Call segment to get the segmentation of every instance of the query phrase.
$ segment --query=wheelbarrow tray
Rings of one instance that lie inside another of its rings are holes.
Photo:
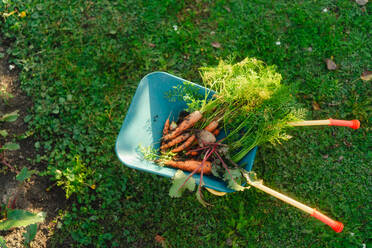
[[[164,72],[154,72],[145,76],[140,82],[127,113],[116,141],[116,153],[120,161],[125,165],[131,168],[167,177],[173,177],[177,169],[166,167],[162,167],[153,162],[144,159],[140,151],[140,146],[145,147],[151,146],[156,149],[159,149],[164,123],[171,113],[170,118],[177,120],[179,113],[187,107],[186,103],[181,100],[171,101],[167,95],[176,85],[181,85],[185,82],[189,82],[192,86],[196,88],[201,95],[205,95],[206,88],[183,79]],[[234,192],[234,190],[227,188],[225,182],[213,176],[204,176],[203,180],[206,187],[223,192]],[[246,170],[251,171],[257,148],[256,146],[238,163],[244,165]],[[199,183],[199,173],[193,176],[197,184]]]

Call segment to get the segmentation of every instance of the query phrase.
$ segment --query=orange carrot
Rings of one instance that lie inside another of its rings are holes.
[[[220,129],[215,129],[213,133],[215,135],[213,136],[217,136],[220,132]]]
[[[207,131],[208,131],[212,133],[213,133],[213,131],[217,128],[219,123],[217,122],[219,121],[215,120],[211,122],[207,125],[208,126],[203,129]]]
[[[197,168],[201,166],[202,162],[202,161],[193,160],[181,161],[177,161],[169,160],[164,162],[165,165],[180,169],[186,171],[193,171]],[[210,174],[211,172],[211,162],[205,160],[203,168],[203,173],[206,174]],[[201,172],[201,168],[199,168],[196,172],[196,173],[200,173]]]
[[[192,148],[191,147],[198,144],[197,138],[195,138],[191,145],[188,147]]]
[[[163,136],[167,135],[169,131],[170,126],[170,122],[169,120],[171,113],[170,114],[165,122],[163,130]],[[162,141],[161,144],[162,147],[164,145],[164,141]]]
[[[196,151],[189,151],[184,155],[189,155],[194,156],[198,155],[198,152]]]
[[[185,130],[191,127],[202,118],[202,114],[198,111],[195,111],[193,112],[187,116],[185,118],[178,126],[174,131],[168,134],[163,137],[164,140],[169,140],[173,139]]]
[[[190,137],[190,133],[187,133],[180,135],[176,137],[176,138],[165,144],[160,147],[161,150],[164,150],[171,147],[184,141]]]
[[[177,147],[171,150],[171,152],[176,153],[182,151],[191,145],[196,138],[196,137],[194,134],[188,138],[184,143]]]
[[[168,118],[165,123],[164,125],[163,132],[163,136],[167,135],[169,130],[170,122],[169,123],[169,118]]]

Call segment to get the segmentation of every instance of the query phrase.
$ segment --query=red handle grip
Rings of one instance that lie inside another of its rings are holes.
[[[341,120],[329,119],[330,123],[329,126],[344,126],[349,127],[354,129],[358,129],[360,127],[360,123],[359,120],[351,120],[349,121],[345,120]]]
[[[326,224],[330,226],[335,232],[340,233],[343,229],[344,225],[340,222],[333,220],[325,215],[319,212],[315,209],[314,209],[313,213],[310,215],[316,218]]]

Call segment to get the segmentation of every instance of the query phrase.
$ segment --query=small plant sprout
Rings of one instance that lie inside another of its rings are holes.
[[[8,204],[0,206],[0,231],[4,231],[12,229],[18,227],[26,227],[26,233],[24,233],[25,241],[25,246],[28,247],[30,246],[30,242],[34,239],[37,231],[37,223],[43,222],[45,219],[45,212],[34,213],[24,210],[20,209],[16,209],[16,203],[18,196],[19,192],[25,181],[33,175],[36,172],[32,170],[31,171],[24,167],[21,171],[16,177],[16,179],[19,183],[14,196],[8,200]],[[0,238],[0,247],[6,247],[5,241]]]
[[[2,164],[6,166],[11,170],[17,172],[19,172],[6,160],[5,155],[5,151],[12,151],[19,150],[20,148],[19,144],[12,142],[7,142],[4,144],[0,144],[0,164]],[[19,117],[18,110],[9,113],[1,115],[0,116],[0,122],[15,122],[18,118]],[[0,136],[4,138],[8,137],[9,134],[8,134],[7,130],[3,129],[4,130],[0,130]]]

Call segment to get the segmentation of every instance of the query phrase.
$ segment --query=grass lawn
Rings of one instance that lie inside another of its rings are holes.
[[[155,0],[101,1],[64,0],[56,1],[29,0],[3,0],[0,4],[0,14],[15,12],[1,21],[2,37],[12,42],[9,51],[13,62],[21,69],[20,78],[23,90],[32,97],[34,105],[26,120],[38,141],[35,146],[40,153],[35,161],[49,164],[45,174],[65,189],[70,205],[61,215],[62,224],[51,239],[50,246],[113,247],[362,247],[371,245],[372,222],[371,211],[372,166],[371,139],[371,83],[360,79],[362,72],[372,70],[371,3],[361,6],[352,0],[326,1],[246,1],[242,0],[196,1]],[[298,128],[291,133],[293,139],[278,145],[266,145],[259,148],[254,169],[267,185],[311,206],[344,223],[344,232],[337,234],[317,220],[255,189],[232,194],[219,198],[205,194],[207,201],[213,203],[213,207],[203,208],[191,193],[177,200],[168,197],[169,179],[131,170],[119,163],[114,152],[115,140],[140,78],[153,71],[165,71],[197,83],[201,81],[198,71],[198,67],[216,65],[220,59],[237,62],[246,57],[255,57],[277,67],[285,84],[298,86],[297,100],[309,110],[309,119],[359,119],[363,125],[357,130],[333,127]],[[337,64],[337,70],[328,70],[324,61],[327,57]],[[166,240],[162,244],[155,241],[155,235],[160,235]],[[26,16],[18,15],[25,10]]]

